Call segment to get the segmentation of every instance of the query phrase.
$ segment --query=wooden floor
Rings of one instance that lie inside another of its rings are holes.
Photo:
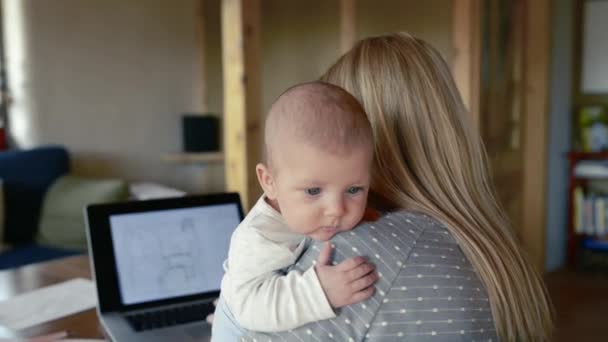
[[[560,342],[572,341],[576,342],[599,341],[608,341],[608,272],[599,273],[583,273],[566,270],[562,270],[546,274],[545,279],[556,310],[557,320],[557,327],[555,341]]]

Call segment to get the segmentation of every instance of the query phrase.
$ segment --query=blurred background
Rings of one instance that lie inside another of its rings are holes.
[[[133,182],[153,183],[194,194],[232,190],[240,191],[246,206],[259,194],[252,169],[259,155],[259,129],[271,101],[290,85],[316,79],[359,38],[404,30],[433,44],[449,63],[490,156],[495,185],[520,240],[538,269],[544,272],[559,313],[558,340],[598,341],[605,335],[601,326],[608,316],[608,234],[604,179],[608,179],[608,44],[608,1],[593,0],[253,0],[249,1],[211,0],[3,0],[0,19],[3,37],[0,56],[0,149],[19,151],[58,143],[70,152],[71,173],[82,177],[111,177]],[[186,131],[193,130],[214,137],[211,142],[185,142]],[[213,125],[185,123],[187,116],[211,117]]]

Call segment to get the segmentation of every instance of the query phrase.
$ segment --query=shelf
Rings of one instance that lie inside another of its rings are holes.
[[[167,154],[163,156],[163,160],[167,162],[177,163],[184,164],[199,164],[216,163],[220,163],[224,161],[224,156],[222,152],[183,152],[179,153],[175,153]]]
[[[574,160],[587,160],[608,159],[608,153],[607,151],[603,151],[601,152],[568,152],[567,155],[569,159]]]
[[[608,179],[608,162],[604,159],[584,159],[576,162],[573,166],[572,172],[572,176],[577,179],[586,179],[590,180],[595,179]]]

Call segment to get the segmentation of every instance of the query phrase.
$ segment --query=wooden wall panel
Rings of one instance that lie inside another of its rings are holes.
[[[479,113],[481,69],[481,17],[482,5],[481,0],[454,0],[453,7],[453,33],[454,57],[452,65],[455,80],[463,98],[465,104],[469,110],[474,124],[479,128]]]
[[[487,0],[483,2],[481,60],[483,67],[481,71],[479,126],[490,159],[493,179],[499,199],[506,211],[519,241],[530,256],[533,263],[540,270],[544,268],[545,248],[545,216],[548,106],[550,55],[550,35],[549,18],[551,14],[550,0],[535,1],[525,0]]]
[[[545,245],[545,214],[546,192],[547,134],[549,83],[550,61],[551,63],[550,26],[551,4],[550,0],[526,1],[524,59],[524,110],[525,114],[524,121],[523,141],[524,145],[523,194],[524,201],[523,212],[522,237],[523,243],[539,270],[544,269]]]

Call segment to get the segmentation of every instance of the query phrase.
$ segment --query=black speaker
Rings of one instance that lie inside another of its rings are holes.
[[[216,116],[196,114],[186,114],[182,116],[182,120],[183,148],[185,152],[212,152],[219,151],[219,121]]]

